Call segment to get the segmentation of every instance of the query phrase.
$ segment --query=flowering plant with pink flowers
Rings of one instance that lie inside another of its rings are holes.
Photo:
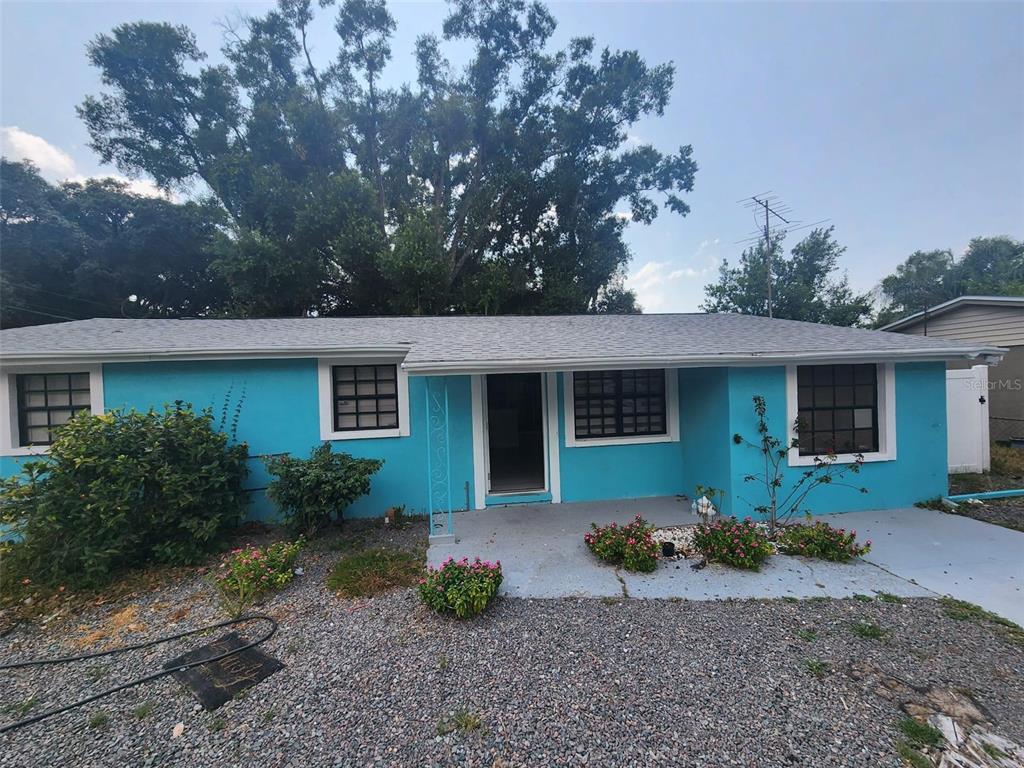
[[[628,571],[651,572],[657,567],[658,547],[652,536],[654,528],[638,514],[628,525],[620,526],[614,522],[604,526],[599,526],[595,523],[591,524],[591,532],[584,535],[584,542],[594,555],[603,561],[616,565],[621,565]]]
[[[694,537],[694,544],[709,561],[721,562],[741,569],[758,570],[765,559],[774,552],[764,527],[753,521],[748,517],[742,521],[730,518],[707,525],[698,525]]]
[[[843,528],[835,528],[823,522],[817,522],[813,524],[793,524],[784,526],[776,538],[779,551],[791,555],[798,555],[838,562],[846,562],[852,558],[866,554],[872,548],[870,539],[861,545],[856,542],[856,530],[847,530]]]
[[[301,537],[296,542],[278,542],[262,548],[250,546],[234,549],[213,574],[213,579],[226,610],[233,616],[239,615],[258,598],[269,591],[281,589],[293,579],[295,563],[304,541]]]
[[[450,557],[437,569],[428,567],[425,577],[420,580],[419,590],[422,601],[428,606],[441,613],[463,618],[474,616],[484,611],[502,583],[502,572],[500,562],[483,561],[478,557],[471,561],[467,558],[456,560]]]

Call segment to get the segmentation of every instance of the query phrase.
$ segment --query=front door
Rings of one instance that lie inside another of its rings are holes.
[[[542,375],[538,373],[496,374],[486,376],[487,441],[488,453],[488,493],[513,493],[539,491],[545,490],[545,466],[544,405],[542,391]]]

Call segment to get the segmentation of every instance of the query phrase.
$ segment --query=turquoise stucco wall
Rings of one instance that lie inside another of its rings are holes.
[[[272,519],[275,511],[264,493],[268,478],[261,455],[283,453],[306,456],[320,441],[317,392],[317,365],[315,359],[123,363],[107,364],[103,368],[105,408],[129,407],[142,410],[179,400],[190,402],[197,408],[212,407],[218,420],[229,392],[231,409],[245,390],[238,423],[238,439],[248,444],[251,457],[247,486],[252,492],[251,518]],[[427,500],[425,378],[410,378],[410,433],[409,437],[332,441],[335,449],[355,456],[384,459],[384,465],[372,480],[371,493],[353,504],[346,514],[356,517],[380,516],[391,505],[405,504],[409,512],[426,512]],[[446,377],[450,406],[452,502],[457,509],[465,506],[467,482],[472,499],[472,440],[469,377]],[[5,458],[4,473],[16,471],[16,463]]]
[[[645,445],[566,448],[565,435],[563,376],[558,374],[558,447],[563,502],[681,494],[691,494],[698,483],[728,490],[725,512],[744,516],[763,498],[763,491],[742,479],[745,474],[762,471],[763,464],[756,449],[732,444],[732,434],[755,435],[752,395],[761,393],[767,400],[770,425],[782,437],[786,426],[785,370],[781,367],[683,369],[679,371],[680,441]],[[319,441],[316,361],[312,359],[284,360],[122,363],[104,365],[104,393],[106,408],[125,407],[146,408],[180,400],[213,409],[218,416],[230,391],[233,405],[244,387],[245,397],[239,418],[238,437],[249,444],[253,517],[269,519],[274,512],[263,492],[268,479],[260,455],[286,452],[305,457]],[[896,364],[897,461],[868,463],[852,481],[871,490],[865,496],[849,488],[819,487],[808,500],[815,513],[898,507],[947,493],[944,363]],[[390,505],[405,504],[410,512],[424,512],[428,502],[425,378],[410,378],[410,437],[336,441],[334,448],[359,456],[385,459],[384,468],[373,478],[371,495],[355,503],[349,512],[354,516],[380,516]],[[471,389],[468,375],[432,380],[449,388],[451,449],[451,490],[453,506],[461,509],[473,495]],[[17,471],[18,459],[3,457],[0,470],[5,475]],[[789,483],[803,470],[797,467],[785,470]]]
[[[674,495],[685,492],[683,477],[682,442],[611,446],[566,447],[565,420],[564,375],[558,374],[559,454],[562,498],[564,502]]]
[[[859,474],[849,474],[846,481],[857,487],[866,487],[870,492],[864,495],[854,488],[823,486],[812,491],[805,504],[816,514],[903,507],[947,493],[947,455],[944,362],[899,364],[895,366],[895,392],[897,456],[895,460],[865,463]],[[786,424],[785,371],[783,367],[765,368],[734,368],[729,371],[730,434],[739,433],[749,437],[756,436],[756,418],[751,399],[756,393],[765,396],[772,433],[784,439]],[[730,443],[732,488],[731,501],[726,511],[741,517],[752,513],[752,507],[765,502],[767,494],[756,483],[743,481],[744,475],[763,472],[763,458],[755,448]],[[786,466],[785,481],[789,487],[806,468]]]

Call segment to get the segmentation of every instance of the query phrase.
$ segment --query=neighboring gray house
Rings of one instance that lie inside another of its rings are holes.
[[[884,326],[879,330],[973,342],[982,342],[1010,349],[1001,362],[989,371],[990,394],[989,398],[990,430],[992,440],[1008,440],[1012,437],[1024,437],[1024,296],[961,296]],[[951,360],[946,364],[951,368],[968,368],[972,362]]]

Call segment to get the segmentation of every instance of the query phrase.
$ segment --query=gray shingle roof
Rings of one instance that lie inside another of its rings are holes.
[[[495,370],[517,364],[539,368],[608,363],[688,364],[767,363],[790,359],[947,358],[999,355],[1000,348],[933,338],[732,314],[654,314],[636,315],[391,317],[381,318],[191,319],[94,319],[0,331],[0,358],[7,362],[47,359],[156,359],[194,357],[299,356],[375,350],[407,350],[406,365],[411,371]]]

